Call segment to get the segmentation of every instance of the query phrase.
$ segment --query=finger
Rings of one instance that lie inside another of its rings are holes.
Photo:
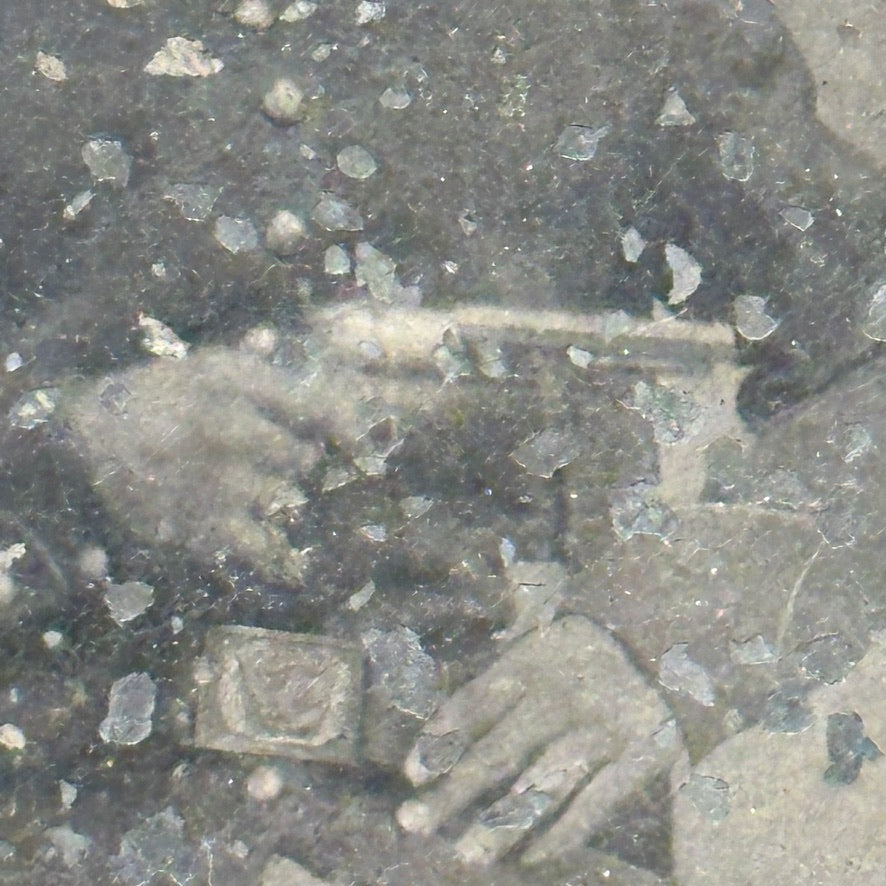
[[[593,756],[607,753],[604,737],[602,746],[598,729],[584,729],[573,731],[555,741],[515,782],[508,793],[485,810],[457,843],[457,850],[466,862],[490,864],[504,855],[543,820],[551,817],[589,774]]]
[[[118,449],[127,445],[137,452],[137,459],[146,466],[178,460],[182,472],[190,473],[202,465],[219,472],[219,483],[228,483],[228,467],[242,461],[251,466],[256,479],[262,468],[272,473],[289,472],[304,461],[304,454],[287,427],[262,412],[255,403],[256,384],[263,390],[275,382],[280,387],[282,372],[273,377],[261,377],[268,367],[237,363],[237,376],[221,357],[210,349],[208,355],[199,355],[174,365],[159,363],[133,373],[127,382],[126,417],[119,417],[103,409],[106,420],[116,422],[116,432],[112,437]],[[246,489],[244,495],[255,492]]]
[[[250,510],[234,492],[238,485],[234,482],[223,497],[215,496],[203,500],[198,497],[182,502],[175,488],[166,498],[170,507],[175,507],[176,519],[165,532],[173,542],[185,541],[187,548],[203,559],[210,555],[226,552],[260,568],[270,577],[295,581],[300,580],[306,563],[305,554],[292,547],[284,530],[269,521],[256,519]],[[165,527],[168,522],[164,516],[162,506],[154,511],[155,520]],[[255,481],[248,477],[243,479],[241,488],[248,488]],[[156,495],[160,490],[154,489],[151,494]]]
[[[594,699],[614,673],[636,679],[621,650],[612,639],[591,622],[579,616],[571,616],[556,621],[544,632],[536,631],[521,638],[488,670],[457,691],[428,723],[404,765],[405,773],[415,785],[427,784],[451,769],[471,743],[485,734],[528,693],[533,697],[535,707],[526,720],[534,722],[550,719],[553,709],[574,720],[577,715],[584,721],[589,699]]]
[[[242,460],[248,462],[257,479],[263,469],[271,474],[290,473],[304,460],[302,450],[289,431],[263,415],[248,402],[238,399],[226,404],[209,402],[205,405],[196,405],[180,418],[177,429],[165,438],[155,440],[153,450],[144,452],[146,458],[167,458],[177,455],[184,460],[210,463],[213,469],[220,471],[219,482],[226,482],[226,468]]]
[[[256,354],[222,347],[207,347],[195,352],[178,366],[152,365],[150,383],[155,387],[159,384],[170,389],[169,381],[174,382],[165,399],[177,403],[187,397],[198,407],[205,401],[208,410],[234,424],[242,417],[241,410],[245,409],[251,413],[267,413],[271,425],[290,427],[306,424],[312,425],[336,408],[334,398],[305,400],[304,390],[316,376],[290,371],[270,363]]]
[[[333,435],[347,443],[352,442],[380,421],[390,417],[397,418],[415,411],[432,397],[439,388],[439,382],[435,377],[417,375],[404,384],[402,376],[393,377],[327,359],[321,363],[306,365],[300,372],[283,370],[248,355],[238,357],[238,377],[228,381],[238,386],[257,407],[272,414],[281,424],[307,432],[319,431]]]
[[[404,764],[404,772],[414,785],[421,785],[430,782],[452,769],[473,742],[491,730],[510,710],[515,708],[525,694],[525,684],[518,675],[499,667],[501,660],[496,665],[458,690],[443,705],[427,724]]]
[[[248,534],[252,538],[248,550],[242,546],[243,535],[239,535],[237,541],[237,552],[249,562],[259,564],[271,577],[286,581],[301,582],[308,562],[308,552],[293,548],[285,532],[277,527],[266,524],[252,526]]]
[[[674,721],[668,721],[657,732],[633,742],[618,759],[606,764],[577,795],[557,821],[531,845],[522,858],[523,863],[529,865],[542,864],[553,858],[560,858],[578,849],[610,820],[614,808],[660,773],[669,770],[682,751],[682,741]]]
[[[420,798],[403,804],[397,814],[398,820],[405,831],[431,834],[444,823],[463,810],[488,790],[514,779],[535,752],[549,743],[562,729],[562,725],[547,717],[537,718],[533,707],[527,703],[522,703],[512,714],[499,723],[462,755],[457,765]]]
[[[353,443],[377,424],[388,419],[394,419],[400,432],[404,432],[410,418],[435,396],[439,389],[439,381],[434,377],[412,376],[404,383],[403,378],[376,374],[341,365],[330,367],[303,382],[296,391],[301,413],[315,416],[314,422],[345,443]]]

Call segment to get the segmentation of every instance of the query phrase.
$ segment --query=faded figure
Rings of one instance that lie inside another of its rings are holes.
[[[22,323],[22,370],[4,377],[21,452],[42,423],[82,468],[110,524],[157,563],[195,562],[225,591],[182,590],[182,609],[200,632],[212,618],[254,616],[354,640],[364,631],[406,625],[436,669],[431,712],[385,708],[385,672],[367,682],[360,763],[394,772],[382,828],[416,857],[443,849],[451,882],[494,884],[583,881],[631,884],[872,883],[884,867],[881,802],[886,783],[884,694],[884,431],[882,228],[872,169],[882,162],[881,114],[850,132],[832,87],[816,98],[812,87],[879,45],[849,21],[835,23],[841,65],[808,52],[809,20],[799,0],[783,3],[796,46],[768,0],[681,0],[672,3],[567,1],[406,5],[415,18],[336,53],[311,75],[351,84],[363,75],[357,44],[391,60],[413,104],[410,113],[383,115],[377,98],[343,103],[319,87],[296,140],[251,123],[187,162],[202,172],[233,145],[267,163],[238,193],[290,192],[295,144],[312,229],[291,267],[267,251],[224,257],[205,224],[168,281],[146,284],[140,328],[130,328],[131,297],[95,296],[112,252],[123,255],[115,279],[129,282],[161,237],[82,252],[83,290],[43,322]],[[297,327],[258,326],[234,343],[184,345],[158,315],[172,304],[209,340],[187,301],[243,330],[262,312],[248,301],[254,290]],[[341,140],[359,131],[380,166],[378,177],[351,181],[334,165]],[[353,27],[353,3],[327,3],[329,48]],[[294,282],[294,267],[323,268],[328,248],[339,247],[349,271]],[[317,209],[334,192],[333,206],[371,210],[344,231]],[[107,357],[96,377],[72,379],[80,344]],[[167,193],[169,170],[144,166],[152,184],[133,203]],[[319,66],[311,24],[291,38]],[[237,280],[273,281],[239,291]],[[57,365],[30,356],[61,353]],[[874,161],[849,156],[849,142]],[[108,369],[120,352],[131,365]]]
[[[667,550],[638,537],[616,545],[605,570],[590,567],[582,582],[600,604],[595,616],[616,629],[637,660],[656,670],[672,706],[686,713],[680,721],[701,759],[688,771],[681,763],[672,770],[674,866],[680,884],[727,883],[868,882],[883,868],[880,797],[886,785],[886,767],[879,759],[886,744],[883,602],[876,592],[882,569],[886,506],[882,484],[884,425],[882,405],[886,396],[882,365],[874,363],[844,379],[816,403],[781,417],[751,448],[729,486],[731,503],[701,504],[681,511],[681,527]],[[406,775],[426,792],[400,809],[399,820],[407,829],[434,829],[502,780],[511,786],[461,836],[457,849],[471,859],[489,859],[520,843],[525,863],[569,857],[604,825],[618,798],[630,796],[651,774],[679,759],[663,721],[609,750],[600,739],[599,723],[615,724],[636,701],[652,698],[622,676],[600,689],[597,666],[612,675],[623,672],[590,623],[580,643],[596,664],[585,666],[598,704],[577,717],[595,733],[576,742],[568,726],[580,677],[569,651],[575,621],[559,620],[513,646],[491,670],[460,691],[432,719],[407,762]],[[719,678],[716,686],[693,661],[676,680],[665,663],[680,641]],[[569,796],[562,817],[533,840],[525,837]],[[715,738],[703,734],[706,719],[712,731],[744,730],[702,754]],[[751,702],[751,681],[771,681],[771,692]],[[726,715],[715,724],[700,711],[719,710],[728,696]],[[471,752],[459,758],[465,735],[479,737]],[[558,736],[539,757],[547,729]],[[519,676],[525,660],[532,676],[501,677],[511,669]],[[548,703],[568,714],[546,713]],[[535,761],[517,777],[522,761]]]
[[[588,846],[617,813],[657,781],[670,778],[674,798],[674,864],[683,883],[705,882],[717,862],[711,846],[729,846],[732,882],[752,882],[770,865],[802,864],[808,839],[824,854],[832,839],[865,870],[873,832],[855,823],[849,845],[844,832],[873,798],[881,771],[871,743],[886,741],[869,701],[871,665],[880,648],[870,632],[880,610],[873,582],[882,564],[882,379],[876,362],[847,377],[814,402],[783,415],[756,439],[735,414],[735,395],[745,371],[734,364],[729,327],[685,322],[665,313],[650,321],[476,308],[447,311],[393,309],[370,300],[312,313],[312,332],[295,351],[269,328],[248,334],[241,348],[200,350],[182,359],[165,358],[61,396],[58,413],[91,459],[96,488],[142,538],[254,563],[267,576],[299,584],[310,575],[312,552],[291,543],[289,521],[297,527],[320,456],[319,439],[333,439],[350,464],[382,475],[423,431],[422,422],[466,395],[473,403],[493,402],[508,385],[507,355],[534,351],[556,356],[552,378],[628,378],[613,404],[615,439],[647,427],[647,453],[608,494],[610,541],[585,562],[581,553],[601,501],[582,492],[601,466],[561,411],[559,428],[536,426],[509,460],[541,483],[564,483],[569,537],[575,548],[569,573],[552,561],[506,556],[507,615],[492,665],[440,703],[401,764],[418,793],[396,813],[401,828],[414,835],[454,834],[454,851],[470,867],[518,861],[532,871],[592,866],[655,882],[655,874]],[[826,778],[830,714],[859,715],[858,740],[847,739],[835,764],[859,777]],[[768,807],[785,827],[749,812],[744,767],[758,752],[776,771],[767,787],[754,781],[754,808]],[[800,771],[823,812],[812,837],[807,794],[779,792],[780,778],[796,783]],[[391,754],[369,741],[366,757],[390,762]],[[559,383],[540,402],[570,398]],[[805,817],[806,829],[785,831],[792,816]],[[753,842],[755,854],[734,849]]]

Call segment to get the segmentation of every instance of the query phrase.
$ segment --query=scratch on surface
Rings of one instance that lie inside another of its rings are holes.
[[[821,552],[824,542],[820,542],[814,553],[808,559],[793,586],[781,617],[776,641],[779,652],[783,650],[783,641],[792,620],[796,600],[807,575],[813,564]]]

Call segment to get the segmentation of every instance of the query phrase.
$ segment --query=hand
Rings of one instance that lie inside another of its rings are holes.
[[[298,482],[313,468],[330,438],[354,452],[355,442],[377,422],[415,408],[415,400],[429,394],[419,383],[400,394],[395,379],[374,377],[357,366],[341,364],[326,356],[286,369],[271,364],[264,354],[244,348],[203,347],[182,359],[162,358],[65,393],[58,409],[89,464],[95,489],[141,541],[181,545],[203,560],[231,554],[269,578],[299,580],[306,554],[292,548],[285,528],[297,522],[305,497]],[[374,456],[372,441],[366,438],[363,455]]]
[[[285,375],[253,354],[232,349],[205,348],[182,359],[158,359],[68,394],[61,401],[62,414],[90,464],[94,486],[112,511],[120,513],[140,540],[179,544],[202,556],[228,551],[281,576],[298,572],[297,557],[288,544],[282,523],[303,501],[296,478],[314,457],[310,448],[296,439],[290,417],[299,415],[299,403]]]
[[[490,863],[503,856],[542,824],[554,823],[530,842],[520,861],[532,865],[580,848],[594,833],[606,825],[614,807],[659,774],[667,771],[683,753],[682,740],[666,706],[629,661],[623,649],[604,631],[582,616],[567,616],[516,641],[490,669],[460,689],[430,719],[405,764],[405,773],[415,786],[428,786],[417,798],[401,805],[396,818],[405,831],[431,834],[461,814],[493,789],[505,790],[498,800],[473,815],[474,820],[457,842],[457,851],[467,861]]]

